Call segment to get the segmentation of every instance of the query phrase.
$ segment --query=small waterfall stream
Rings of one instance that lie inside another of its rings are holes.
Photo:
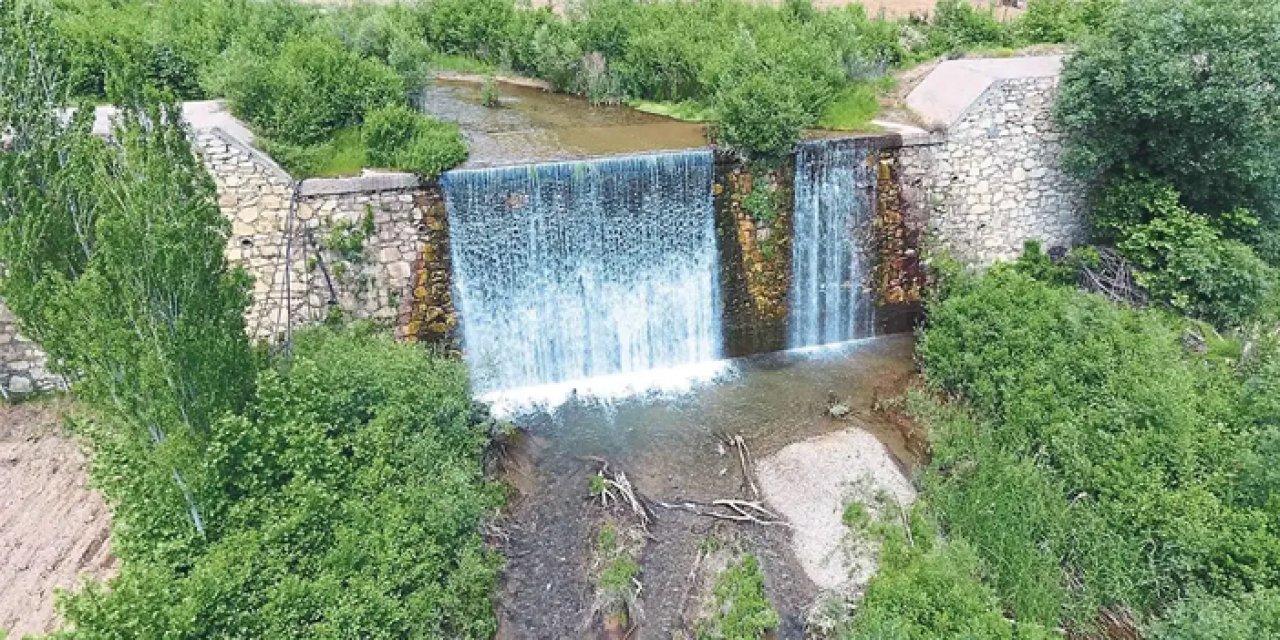
[[[874,335],[874,302],[867,292],[868,260],[864,246],[875,205],[876,168],[868,159],[869,149],[856,141],[806,141],[798,146],[795,162],[794,202],[792,256],[793,260],[788,347],[797,348],[837,343]]]
[[[478,392],[489,392],[651,370],[713,360],[721,356],[722,331],[716,243],[712,207],[712,154],[705,150],[585,161],[454,171],[443,176],[449,222],[455,301],[461,317],[464,348]]]

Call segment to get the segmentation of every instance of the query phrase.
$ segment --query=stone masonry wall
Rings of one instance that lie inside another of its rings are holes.
[[[723,300],[726,356],[734,357],[786,348],[787,305],[790,286],[791,244],[791,221],[793,205],[792,169],[790,164],[767,172],[754,172],[748,167],[730,158],[718,157],[712,191],[721,264],[720,277]],[[768,197],[757,197],[757,206],[769,210],[762,216],[752,212],[746,201],[758,189],[763,189]]]
[[[1018,257],[1026,240],[1039,240],[1045,247],[1077,245],[1087,237],[1083,185],[1063,171],[1060,163],[1062,144],[1052,120],[1051,111],[1057,83],[1057,77],[1002,79],[993,84],[949,129],[941,142],[905,146],[898,152],[898,167],[904,199],[926,209],[930,239],[963,261],[982,265]]]
[[[0,303],[0,389],[5,399],[22,396],[33,393],[50,391],[62,388],[63,384],[61,377],[49,372],[46,367],[46,357],[36,344],[20,335],[16,319],[7,307]]]
[[[197,147],[216,182],[222,212],[231,221],[232,232],[227,249],[229,263],[243,267],[253,279],[252,304],[245,317],[249,333],[254,339],[267,340],[282,338],[290,326],[295,328],[336,316],[371,320],[387,325],[406,325],[413,313],[413,300],[426,308],[419,316],[427,319],[413,327],[415,337],[433,340],[450,338],[456,323],[446,286],[442,297],[438,281],[425,297],[416,295],[419,272],[429,282],[440,280],[441,263],[447,265],[443,204],[438,188],[401,174],[342,179],[313,179],[297,183],[263,153],[215,129],[197,133]]]

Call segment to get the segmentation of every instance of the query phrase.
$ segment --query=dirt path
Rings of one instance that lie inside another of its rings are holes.
[[[86,487],[86,461],[78,445],[63,432],[60,419],[68,404],[61,401],[41,401],[12,406],[0,406],[0,627],[14,640],[27,634],[51,631],[58,625],[54,610],[54,589],[75,587],[84,577],[105,578],[115,573],[117,564],[109,549],[110,514],[100,495]]]

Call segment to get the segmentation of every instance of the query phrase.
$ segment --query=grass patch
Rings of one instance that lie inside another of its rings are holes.
[[[431,68],[438,72],[451,72],[463,74],[494,74],[497,70],[496,65],[468,56],[445,54],[438,54],[431,59]]]
[[[776,627],[780,621],[778,614],[773,610],[764,593],[764,577],[755,555],[747,554],[738,562],[731,565],[717,577],[714,589],[715,595],[715,615],[698,628],[698,640],[708,640],[762,638],[767,631]]]
[[[856,131],[873,129],[871,122],[879,112],[878,87],[871,83],[856,83],[845,88],[827,107],[818,124],[823,129],[843,131]]]
[[[360,127],[348,127],[338,131],[330,142],[322,146],[319,152],[319,163],[315,169],[315,177],[332,177],[358,175],[367,164],[367,149],[362,139]]]
[[[305,146],[285,143],[261,136],[257,140],[262,149],[297,179],[317,177],[338,177],[359,175],[367,163],[367,148],[362,139],[360,126],[350,126],[338,130],[332,138],[318,144]]]
[[[626,103],[629,107],[643,112],[667,117],[686,122],[703,123],[715,120],[716,114],[710,107],[695,101],[669,102],[641,100],[631,100]]]

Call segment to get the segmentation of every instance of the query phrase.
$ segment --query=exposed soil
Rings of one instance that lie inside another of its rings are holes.
[[[86,487],[86,460],[77,443],[63,431],[61,417],[69,409],[66,401],[39,401],[10,406],[0,406],[0,630],[7,630],[11,638],[51,631],[57,626],[54,604],[55,589],[75,588],[85,578],[105,579],[115,574],[118,563],[111,553],[109,539],[110,514],[100,495]]]
[[[605,458],[613,469],[624,471],[639,492],[653,501],[675,502],[751,498],[736,455],[719,441],[724,434],[742,434],[755,458],[762,459],[793,443],[849,428],[854,417],[888,449],[896,465],[910,469],[916,462],[897,426],[874,409],[878,398],[890,392],[885,385],[907,380],[913,370],[911,336],[894,336],[806,354],[774,354],[739,362],[734,377],[675,398],[638,399],[598,405],[575,400],[550,414],[523,416],[515,422],[528,432],[513,471],[517,488],[502,528],[509,539],[499,546],[508,560],[499,597],[500,638],[605,638],[592,614],[593,592],[589,565],[601,511],[589,495],[590,478],[600,466],[592,458]],[[730,527],[741,547],[759,558],[766,582],[766,594],[783,619],[778,638],[803,638],[805,611],[820,594],[792,552],[790,528],[731,523],[685,512],[657,508],[650,540],[641,555],[641,619],[631,638],[668,638],[687,632],[698,608],[696,563],[707,538]],[[828,409],[834,401],[848,408],[845,421],[831,417]]]

